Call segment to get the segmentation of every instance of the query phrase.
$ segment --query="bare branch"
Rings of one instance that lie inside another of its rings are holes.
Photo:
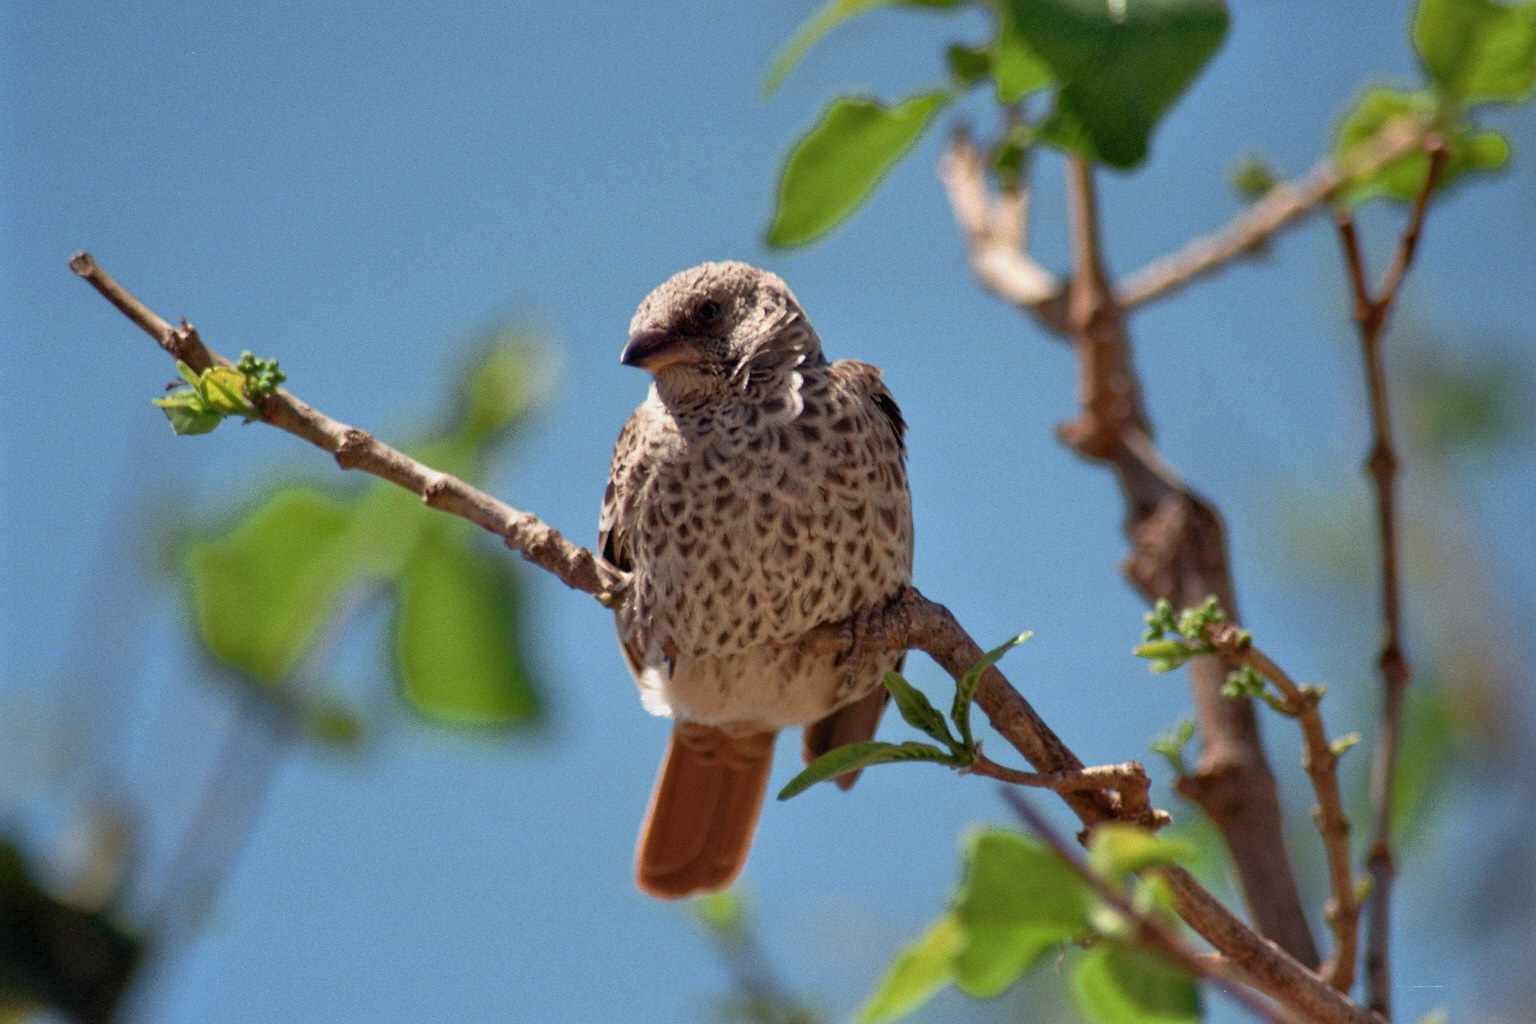
[[[964,129],[954,131],[940,163],[939,176],[950,199],[954,215],[966,241],[971,266],[978,279],[999,298],[1034,315],[1057,331],[1065,331],[1065,291],[1057,278],[1034,261],[1025,251],[1029,195],[1027,183],[1021,181],[1018,191],[994,194],[987,184],[984,157]]]
[[[530,561],[550,571],[570,587],[587,592],[606,604],[612,604],[627,578],[586,549],[576,546],[535,516],[513,508],[458,479],[435,470],[376,440],[372,435],[324,415],[281,388],[260,404],[261,419],[332,453],[342,469],[361,469],[420,495],[427,505],[458,515],[498,535]],[[232,363],[206,348],[191,325],[172,326],[147,308],[104,272],[88,253],[81,252],[71,258],[70,267],[129,318],[157,340],[165,350],[197,371]]]
[[[1323,158],[1296,182],[1278,184],[1239,213],[1225,226],[1207,235],[1195,238],[1178,250],[1157,259],[1120,281],[1118,291],[1121,307],[1130,308],[1161,298],[1223,267],[1234,260],[1258,251],[1273,235],[1323,206],[1345,182],[1372,172],[1424,143],[1424,129],[1407,120],[1395,120],[1386,125],[1375,138],[1356,147],[1344,165],[1332,158]]]
[[[1348,273],[1367,380],[1373,437],[1365,466],[1374,491],[1381,563],[1382,643],[1378,663],[1383,675],[1383,707],[1372,771],[1373,837],[1366,864],[1372,880],[1367,928],[1366,974],[1370,1007],[1387,1018],[1391,1009],[1390,936],[1390,905],[1395,866],[1391,842],[1393,790],[1396,778],[1406,690],[1411,675],[1401,643],[1400,588],[1395,484],[1398,462],[1393,442],[1383,351],[1384,331],[1420,239],[1431,196],[1444,170],[1449,153],[1441,141],[1432,136],[1422,142],[1430,158],[1424,182],[1389,269],[1376,296],[1371,295],[1353,218],[1341,212],[1338,225]]]
[[[1150,808],[1150,780],[1141,764],[1134,761],[1118,765],[1090,767],[1074,772],[1026,772],[1000,765],[978,753],[975,761],[965,769],[967,773],[984,776],[1015,785],[1049,789],[1059,793],[1072,793],[1088,790],[1115,790],[1119,796],[1121,813],[1129,819],[1147,818],[1151,827],[1159,827],[1172,821],[1166,812]]]

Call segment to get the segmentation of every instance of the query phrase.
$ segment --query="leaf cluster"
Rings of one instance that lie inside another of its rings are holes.
[[[235,367],[215,366],[196,374],[184,361],[177,360],[177,370],[187,385],[162,398],[151,401],[162,410],[176,435],[192,435],[212,432],[227,416],[241,416],[248,421],[260,415],[259,403],[276,391],[286,379],[276,360],[256,358],[250,351],[244,351]]]
[[[768,94],[777,89],[806,51],[840,24],[876,9],[895,5],[950,11],[976,6],[988,13],[994,29],[982,44],[952,43],[944,50],[945,81],[890,105],[862,95],[832,99],[815,126],[795,145],[785,162],[767,240],[772,246],[797,247],[825,235],[859,207],[892,167],[913,149],[941,111],[975,89],[987,87],[1010,125],[992,150],[992,169],[1005,189],[1017,189],[1025,152],[1038,143],[1125,171],[1145,161],[1156,126],[1216,54],[1229,26],[1224,0],[831,0],[797,31],[772,64],[764,87]],[[1472,112],[1483,104],[1524,102],[1536,88],[1536,0],[1509,8],[1491,0],[1422,0],[1413,19],[1412,39],[1426,83],[1411,89],[1375,88],[1365,93],[1342,119],[1334,149],[1341,166],[1352,176],[1339,197],[1348,205],[1380,196],[1409,202],[1421,190],[1430,161],[1419,148],[1365,174],[1351,171],[1358,150],[1396,123],[1416,132],[1432,132],[1449,153],[1441,186],[1467,173],[1497,169],[1507,161],[1510,146],[1500,133],[1480,129]],[[1020,117],[1023,102],[1037,94],[1049,94],[1049,107],[1033,122]]]
[[[1121,1024],[1195,1021],[1200,1015],[1200,997],[1192,979],[1179,968],[1138,945],[1139,917],[1172,926],[1175,920],[1164,885],[1152,869],[1188,858],[1188,848],[1127,824],[1109,824],[1094,830],[1084,872],[1048,847],[1009,831],[991,829],[975,832],[964,844],[964,878],[948,909],[900,955],[857,1016],[865,1024],[894,1020],[911,1012],[949,984],[977,998],[996,998],[1053,951],[1083,946],[1070,967],[1074,995],[1083,1015],[1096,1024]],[[1107,891],[1125,896],[1138,916],[1129,916],[1103,896]]]

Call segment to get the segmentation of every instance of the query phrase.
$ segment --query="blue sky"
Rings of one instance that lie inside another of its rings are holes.
[[[979,19],[893,9],[849,25],[822,43],[770,102],[757,95],[766,62],[813,6],[682,2],[629,7],[580,1],[562,4],[7,4],[4,8],[0,424],[7,478],[0,587],[0,705],[16,755],[3,795],[44,838],[66,818],[47,767],[82,755],[58,739],[76,676],[100,672],[104,706],[134,793],[156,808],[151,835],[174,836],[232,719],[228,694],[202,680],[174,591],[137,581],[139,522],[207,524],[281,478],[335,479],[329,459],[259,426],[177,440],[147,402],[173,374],[165,356],[67,271],[68,255],[82,248],[165,317],[192,319],[215,349],[278,357],[296,394],[341,420],[407,440],[447,398],[467,338],[509,314],[539,324],[559,365],[550,403],[497,464],[489,489],[590,544],[614,436],[647,382],[616,362],[634,306],[668,274],[706,259],[745,258],[781,273],[815,322],[830,355],[880,364],[909,421],[919,587],[950,606],[984,646],[1027,627],[1037,636],[1004,665],[1049,722],[1091,763],[1137,757],[1185,711],[1179,683],[1152,679],[1128,654],[1142,607],[1119,579],[1121,510],[1111,481],[1051,439],[1074,402],[1070,354],[973,283],[934,172],[943,132],[934,132],[842,230],[808,250],[769,253],[762,244],[780,160],[836,91],[898,99],[941,81],[943,43],[983,37]],[[631,848],[666,730],[641,710],[601,608],[530,569],[535,657],[553,709],[545,732],[493,742],[392,720],[353,757],[301,747],[279,753],[262,817],[220,892],[181,913],[182,929],[137,997],[142,1018],[164,1021],[541,1020],[696,1021],[726,982],[684,911],[633,891]],[[1333,232],[1320,220],[1280,239],[1267,256],[1149,309],[1132,324],[1163,450],[1227,514],[1245,617],[1298,677],[1342,684],[1369,681],[1369,635],[1335,630],[1288,579],[1273,504],[1288,484],[1362,500],[1360,382]],[[1327,149],[1338,111],[1368,81],[1412,79],[1406,11],[1396,3],[1239,3],[1225,47],[1157,134],[1148,166],[1103,180],[1110,267],[1125,273],[1231,215],[1230,167],[1251,152],[1296,175]],[[937,912],[956,876],[955,837],[969,824],[1006,817],[990,783],[899,766],[768,809],[746,879],[783,972],[835,1018],[854,1007],[892,954]],[[1404,320],[1536,362],[1531,238],[1536,238],[1536,120],[1530,109],[1497,115],[1517,153],[1508,173],[1437,206],[1407,296]],[[1405,1014],[1468,998],[1453,939],[1433,928],[1456,881],[1453,851],[1410,867],[1405,892]],[[1468,508],[1501,580],[1532,578],[1530,454],[1497,466]],[[1057,160],[1037,163],[1039,254],[1058,268],[1065,252]],[[1274,760],[1293,775],[1295,734],[1267,722]],[[1376,267],[1385,266],[1391,218],[1366,221]],[[988,1019],[949,995],[930,1019]],[[942,694],[938,670],[919,663],[912,678]],[[775,781],[788,780],[796,751],[783,743]],[[985,129],[985,106],[959,110]]]

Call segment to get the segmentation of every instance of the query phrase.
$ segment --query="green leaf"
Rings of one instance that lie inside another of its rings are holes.
[[[182,388],[163,398],[151,400],[153,404],[161,408],[176,435],[196,435],[211,432],[223,421],[224,415],[207,407],[195,391],[189,388]]]
[[[1222,42],[1227,26],[1227,11],[1223,0],[1007,0],[1007,9],[1019,35],[1059,82],[1055,110],[1041,129],[1041,138],[1117,168],[1129,168],[1145,159],[1151,134],[1160,118],[1208,62]]]
[[[1194,856],[1195,851],[1185,844],[1162,838],[1138,826],[1111,822],[1094,829],[1089,842],[1088,865],[1093,872],[1114,884],[1119,884],[1127,872],[1135,872],[1153,865],[1173,865]]]
[[[955,981],[968,995],[990,999],[1004,991],[1045,951],[1086,931],[1092,895],[1085,881],[1053,851],[1011,832],[987,829],[970,837],[966,877],[953,912],[971,940],[953,961]]]
[[[953,979],[952,961],[967,942],[965,931],[953,914],[945,914],[920,938],[899,955],[874,992],[854,1018],[862,1024],[880,1024],[906,1015],[924,1003]]]
[[[979,661],[964,673],[957,682],[956,693],[952,709],[952,718],[960,732],[965,751],[974,751],[974,742],[970,722],[970,708],[981,675],[1015,647],[1026,641],[1033,635],[1027,631],[1019,634],[983,655]]]
[[[841,746],[817,758],[783,788],[777,796],[777,800],[787,800],[801,793],[816,783],[876,764],[909,761],[928,761],[949,765],[957,763],[952,755],[935,746],[914,742],[895,744],[879,741],[868,741]]]
[[[971,48],[957,45],[952,45],[947,48],[946,59],[951,76],[958,88],[967,89],[992,73],[992,61],[990,48],[986,47]]]
[[[832,0],[802,25],[774,58],[762,88],[763,96],[771,96],[780,87],[789,73],[815,43],[837,26],[853,18],[876,8],[888,5],[898,0]],[[911,5],[938,8],[958,7],[960,0],[903,0]]]
[[[891,693],[904,720],[909,724],[953,749],[957,747],[957,742],[950,732],[943,715],[932,705],[924,694],[916,689],[896,672],[886,672],[883,683]]]
[[[1074,970],[1073,986],[1079,1007],[1091,1024],[1192,1024],[1199,1020],[1201,1009],[1198,989],[1188,976],[1156,955],[1139,948],[1105,941],[1085,951]]]
[[[460,413],[462,440],[472,446],[485,444],[512,428],[539,400],[550,376],[547,360],[539,348],[518,340],[518,333],[508,330],[492,340],[479,357],[468,374],[460,396]]]
[[[990,73],[994,80],[998,102],[1006,106],[1016,103],[1026,96],[1051,84],[1053,80],[1051,69],[1031,47],[1024,35],[1019,31],[1010,5],[1004,5],[999,13],[997,35],[990,49]]]
[[[1133,648],[1134,655],[1149,661],[1149,670],[1154,673],[1166,673],[1177,668],[1190,658],[1200,653],[1181,640],[1160,639],[1144,642]]]
[[[1413,42],[1423,65],[1433,81],[1450,97],[1465,104],[1494,101],[1519,102],[1529,99],[1536,90],[1536,0],[1510,7],[1492,0],[1421,0],[1413,24]]]
[[[311,489],[294,488],[278,492],[225,538],[191,545],[186,560],[195,614],[203,640],[219,658],[269,684],[287,675],[330,618],[335,601],[355,582],[358,571],[350,529],[353,517],[346,507]]]
[[[1431,93],[1376,89],[1367,92],[1343,121],[1335,148],[1336,159],[1347,166],[1351,150],[1382,132],[1389,122],[1400,119],[1422,126],[1434,125],[1448,152],[1438,187],[1443,188],[1466,173],[1498,169],[1509,159],[1509,144],[1496,132],[1476,130],[1476,126],[1443,109]],[[1349,207],[1380,196],[1402,202],[1414,202],[1422,190],[1431,160],[1423,149],[1414,149],[1369,175],[1355,179],[1341,191],[1341,201]]]
[[[195,374],[184,361],[177,360],[178,371],[191,387],[179,389],[167,397],[152,400],[152,404],[161,408],[177,435],[210,433],[226,416],[256,417],[259,412],[245,395],[246,377],[237,369],[219,366]]]
[[[401,578],[395,645],[405,694],[410,703],[428,717],[455,725],[500,726],[526,720],[537,714],[538,703],[524,673],[517,642],[516,613],[520,599],[510,562],[471,550],[462,531],[442,527],[425,531]]]
[[[801,245],[820,237],[841,222],[865,199],[889,168],[913,146],[938,110],[953,97],[947,92],[930,92],[889,109],[873,101],[845,98],[833,102],[818,125],[799,143],[786,162],[779,189],[777,209],[766,241],[777,248]]]

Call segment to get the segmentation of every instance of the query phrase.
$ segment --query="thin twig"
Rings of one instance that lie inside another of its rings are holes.
[[[1176,251],[1155,260],[1121,280],[1118,290],[1121,307],[1130,308],[1161,298],[1260,249],[1276,233],[1322,207],[1347,182],[1374,171],[1424,143],[1424,129],[1405,119],[1388,123],[1377,136],[1355,148],[1344,164],[1331,157],[1321,159],[1297,181],[1277,184],[1216,231],[1192,240]]]
[[[1391,265],[1375,297],[1371,293],[1352,216],[1342,211],[1337,219],[1353,300],[1353,313],[1359,332],[1367,381],[1373,436],[1365,467],[1374,491],[1381,563],[1382,641],[1378,664],[1383,676],[1382,718],[1373,760],[1371,784],[1373,835],[1366,863],[1371,879],[1365,962],[1369,1007],[1384,1017],[1391,1017],[1390,908],[1395,866],[1392,845],[1392,802],[1400,746],[1405,697],[1410,674],[1401,639],[1400,581],[1395,483],[1399,463],[1394,449],[1383,350],[1385,329],[1421,236],[1430,198],[1444,170],[1449,152],[1435,136],[1424,141],[1430,162],[1412,214],[1400,240]]]
[[[1130,820],[1150,816],[1150,827],[1159,827],[1172,821],[1165,811],[1151,809],[1149,798],[1150,780],[1141,764],[1133,761],[1124,764],[1090,767],[1074,772],[1027,772],[1003,766],[978,753],[974,761],[964,769],[967,773],[979,775],[1016,785],[1048,789],[1060,793],[1070,793],[1088,790],[1113,790],[1118,794],[1121,815]]]
[[[1358,947],[1358,930],[1361,904],[1353,870],[1349,841],[1350,824],[1341,800],[1337,769],[1338,756],[1327,736],[1319,706],[1321,695],[1315,688],[1300,686],[1258,647],[1245,643],[1240,651],[1222,650],[1231,659],[1248,664],[1272,682],[1279,691],[1286,712],[1297,719],[1305,741],[1303,762],[1319,804],[1313,815],[1323,843],[1332,893],[1323,913],[1334,934],[1334,950],[1319,972],[1336,990],[1346,994],[1353,988]]]
[[[361,469],[420,495],[426,504],[465,518],[498,535],[530,561],[551,572],[568,585],[610,604],[626,582],[624,575],[534,516],[517,510],[454,477],[435,470],[382,443],[366,432],[333,420],[281,388],[263,402],[260,419],[304,439],[333,454],[342,469]],[[150,310],[102,270],[88,253],[80,252],[70,260],[71,269],[156,340],[168,352],[198,372],[213,366],[231,366],[230,361],[205,347],[194,328],[184,322],[176,328]]]
[[[1016,791],[1003,789],[1003,797],[1031,829],[1078,875],[1092,887],[1097,895],[1135,926],[1137,941],[1160,954],[1191,976],[1204,979],[1259,1018],[1277,1024],[1300,1021],[1293,1013],[1260,1002],[1227,967],[1223,959],[1203,956],[1191,948],[1171,930],[1134,906],[1124,893],[1087,867],[1080,857],[1055,831],[1044,818]]]

